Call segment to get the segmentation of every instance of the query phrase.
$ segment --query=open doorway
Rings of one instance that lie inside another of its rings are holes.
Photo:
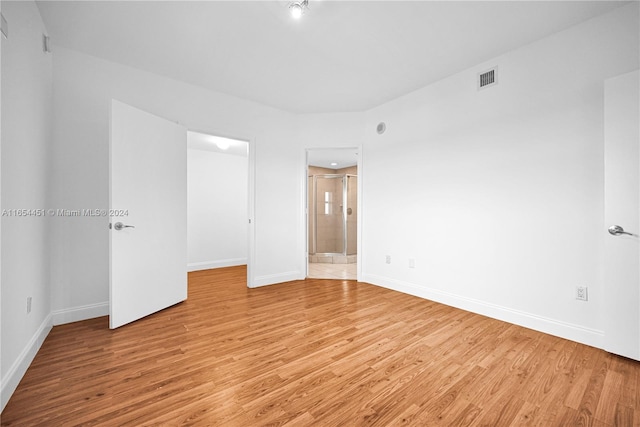
[[[241,140],[220,137],[198,132],[187,131],[187,225],[188,271],[194,271],[248,264],[248,228],[246,219],[248,210],[249,143]]]
[[[354,148],[344,149],[309,149],[307,153],[307,277],[314,278],[357,280],[358,230],[358,149]]]

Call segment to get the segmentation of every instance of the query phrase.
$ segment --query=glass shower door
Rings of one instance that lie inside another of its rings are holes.
[[[346,196],[347,200],[346,207],[346,231],[347,237],[346,241],[347,248],[346,255],[353,255],[357,254],[357,193],[358,179],[357,175],[346,175],[347,184],[346,187]]]
[[[322,176],[316,176],[315,189],[315,218],[316,234],[315,239],[316,249],[315,253],[343,253],[345,240],[343,207],[344,179],[342,175],[324,175]]]

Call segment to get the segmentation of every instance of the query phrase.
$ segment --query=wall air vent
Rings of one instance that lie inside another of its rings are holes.
[[[497,84],[497,65],[496,67],[478,74],[478,89],[483,89]]]

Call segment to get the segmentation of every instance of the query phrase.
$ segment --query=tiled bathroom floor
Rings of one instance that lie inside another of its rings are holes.
[[[336,279],[356,280],[357,276],[357,264],[354,263],[350,264],[341,264],[319,263],[309,263],[308,277],[313,278]]]

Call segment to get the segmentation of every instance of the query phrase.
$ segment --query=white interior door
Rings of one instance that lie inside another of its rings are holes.
[[[605,322],[605,350],[640,361],[640,173],[640,144],[639,73],[637,71],[607,80],[605,85],[605,224],[607,228],[618,226],[623,230],[611,230],[615,235],[605,229],[605,277],[604,286]]]
[[[185,300],[187,296],[187,281],[186,178],[186,129],[177,124],[114,100],[111,109],[110,148],[110,255],[110,328],[116,328]]]

